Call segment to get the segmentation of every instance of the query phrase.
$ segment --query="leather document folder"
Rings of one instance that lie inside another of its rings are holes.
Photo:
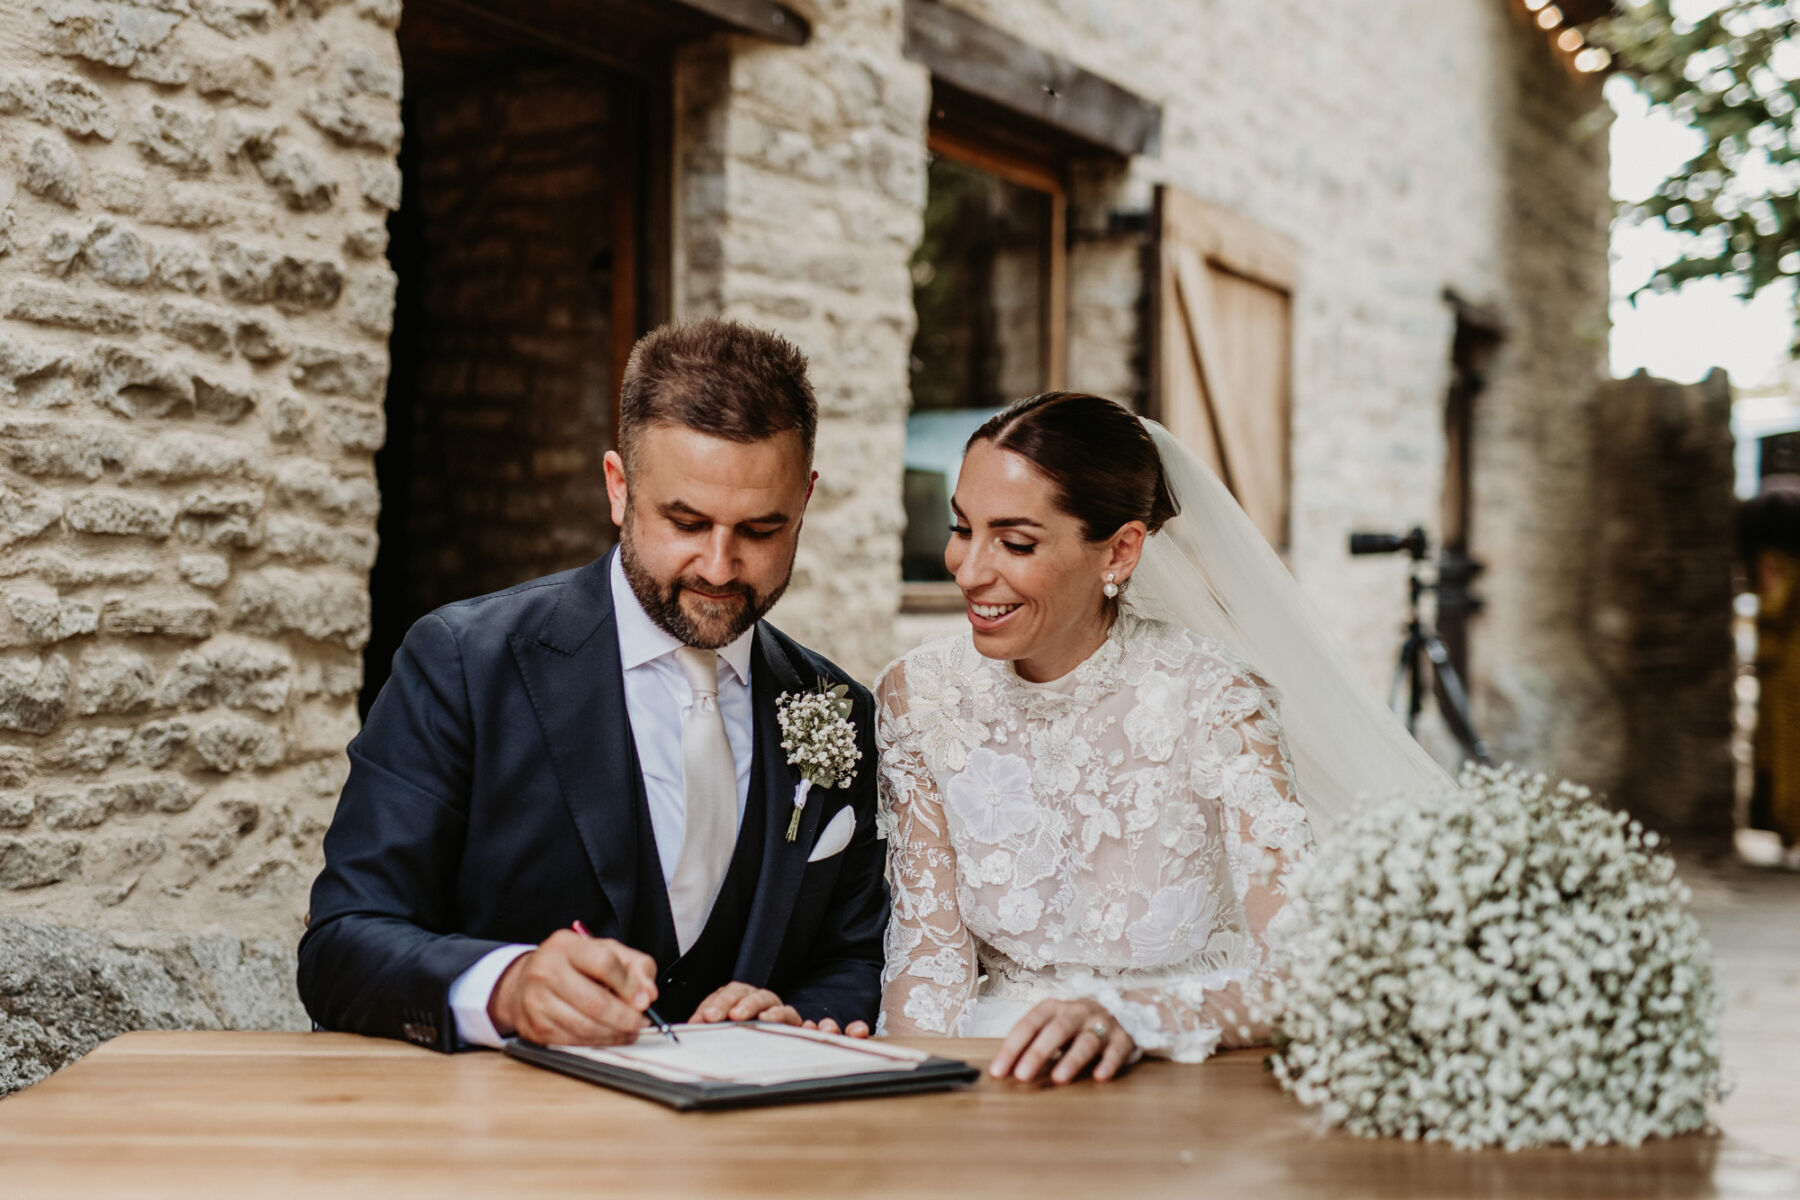
[[[676,1026],[677,1042],[647,1028],[632,1045],[608,1047],[543,1046],[514,1038],[505,1044],[505,1054],[520,1060],[684,1110],[705,1110],[893,1095],[953,1088],[973,1082],[980,1074],[975,1066],[868,1039],[856,1039],[778,1024],[740,1023]]]

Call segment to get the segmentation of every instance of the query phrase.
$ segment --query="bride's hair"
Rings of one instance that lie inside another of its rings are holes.
[[[1084,538],[1091,542],[1106,540],[1130,520],[1142,521],[1152,534],[1179,511],[1167,482],[1155,442],[1139,418],[1114,401],[1086,393],[1054,391],[1017,402],[979,426],[966,444],[965,452],[979,441],[991,441],[996,448],[1018,453],[1053,484],[1059,509],[1082,522]]]

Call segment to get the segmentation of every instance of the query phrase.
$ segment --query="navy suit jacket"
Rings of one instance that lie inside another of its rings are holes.
[[[488,952],[508,943],[537,943],[579,918],[595,935],[627,941],[637,904],[667,902],[662,879],[640,880],[640,838],[640,790],[611,597],[609,556],[581,568],[441,608],[414,624],[396,656],[392,675],[348,749],[351,769],[324,844],[326,865],[313,886],[308,926],[299,947],[298,988],[308,1012],[322,1028],[397,1037],[446,1051],[459,1048],[447,993],[454,979]],[[751,672],[758,771],[750,801],[764,804],[762,856],[743,938],[729,979],[769,988],[806,1017],[875,1021],[887,905],[883,843],[876,836],[872,698],[866,689],[764,622],[756,628]],[[795,842],[785,839],[797,777],[782,752],[774,702],[779,693],[815,689],[821,680],[851,685],[861,758],[851,787],[812,791]],[[849,848],[813,864],[806,859],[825,823],[846,805],[856,814]]]

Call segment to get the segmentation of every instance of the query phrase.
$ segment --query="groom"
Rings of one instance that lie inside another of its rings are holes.
[[[657,329],[637,343],[623,377],[618,451],[604,456],[612,518],[622,526],[618,549],[591,565],[441,608],[413,626],[350,754],[351,769],[330,828],[299,955],[299,993],[313,1019],[324,1028],[395,1037],[447,1051],[518,1035],[540,1043],[613,1043],[633,1038],[652,1002],[667,1020],[874,1021],[888,901],[874,819],[876,766],[869,692],[760,619],[786,589],[811,485],[816,406],[802,354],[782,338],[735,323],[706,321]],[[781,745],[777,697],[849,683],[859,761],[849,788],[813,789],[788,840],[798,777]]]

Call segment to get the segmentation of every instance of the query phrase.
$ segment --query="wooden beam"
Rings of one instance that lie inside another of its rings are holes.
[[[587,59],[652,81],[662,76],[672,47],[723,31],[750,35],[795,46],[806,42],[811,31],[805,19],[773,0],[543,0],[524,6],[504,0],[407,0],[406,17],[400,29],[403,50],[424,36],[410,31],[434,24],[460,25],[475,37],[474,49],[493,53],[515,45]]]
[[[905,54],[930,69],[935,79],[1042,124],[1090,148],[1125,157],[1144,153],[1160,126],[1160,108],[1112,82],[934,0],[905,0]]]
[[[788,45],[804,45],[809,39],[810,27],[804,18],[792,9],[773,0],[677,0],[681,5],[704,14],[733,31]]]
[[[1165,235],[1200,249],[1205,258],[1226,270],[1284,292],[1292,293],[1298,277],[1299,249],[1295,242],[1237,213],[1187,195],[1159,189],[1159,211]]]
[[[644,79],[666,73],[666,62],[678,42],[706,36],[711,27],[691,15],[685,24],[678,20],[640,21],[633,10],[609,3],[583,9],[564,0],[543,3],[523,12],[498,0],[408,0],[399,35],[403,57],[415,60],[408,63],[409,86],[416,70],[428,76],[439,68],[432,57],[494,57],[525,50],[577,58]],[[460,30],[466,44],[458,47],[450,42],[447,30]],[[448,72],[452,79],[462,78],[462,68],[452,65]]]
[[[1559,6],[1564,14],[1566,23],[1570,25],[1579,25],[1613,14],[1618,8],[1615,0],[1559,0]]]

